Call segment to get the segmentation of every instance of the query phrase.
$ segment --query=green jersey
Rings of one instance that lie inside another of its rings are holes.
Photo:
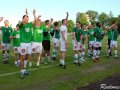
[[[102,38],[101,37],[103,32],[101,28],[97,27],[96,27],[94,31],[94,33],[95,33],[97,37],[95,37],[95,39],[97,42],[101,42]]]
[[[23,43],[30,43],[32,40],[32,32],[33,26],[32,21],[31,23],[23,24],[21,24],[19,28],[20,28],[20,42]]]
[[[112,39],[112,30],[110,30],[108,31],[107,32],[108,39]]]
[[[88,32],[89,37],[88,38],[89,41],[94,41],[94,29],[89,29]]]
[[[112,30],[112,40],[113,40],[117,41],[118,35],[118,30]]]
[[[80,41],[81,29],[79,28],[78,30],[76,27],[72,30],[74,31],[77,42],[81,42]]]
[[[13,46],[16,47],[16,46],[19,47],[20,45],[20,31],[14,30],[11,34],[12,37],[16,37],[14,38],[13,39]]]
[[[44,40],[50,40],[50,29],[46,28],[46,25],[43,31],[43,41]],[[46,34],[45,36],[44,34],[45,32]]]
[[[88,35],[88,31],[87,30],[83,30],[82,28],[82,36],[87,36]],[[85,43],[85,39],[83,37],[82,41],[83,45]]]
[[[33,32],[33,42],[42,42],[43,36],[43,31],[45,27],[43,26],[39,26],[41,27],[35,27],[34,31]]]
[[[53,37],[59,39],[60,37],[60,30],[53,30],[54,34]]]
[[[2,42],[5,43],[10,43],[10,37],[12,30],[12,28],[11,27],[5,28],[7,27],[1,27],[2,33]]]

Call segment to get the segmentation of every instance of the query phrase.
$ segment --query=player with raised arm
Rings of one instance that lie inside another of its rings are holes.
[[[36,62],[37,69],[39,67],[41,55],[42,53],[42,42],[43,36],[43,32],[44,28],[46,27],[41,25],[41,20],[39,18],[42,16],[38,16],[37,19],[35,14],[34,13],[35,23],[33,33],[33,37],[32,50],[32,55],[31,60],[33,56],[33,54],[37,53],[37,64]],[[34,12],[36,12],[35,9]],[[32,65],[31,63],[30,67]]]
[[[93,58],[94,63],[95,62],[99,60],[99,57],[101,45],[100,46],[101,42],[102,38],[103,40],[104,35],[102,34],[104,34],[101,27],[102,27],[101,23],[97,22],[96,25],[96,27],[94,31],[95,40],[94,45]]]
[[[62,24],[60,28],[60,52],[61,50],[60,55],[60,64],[59,64],[62,68],[66,69],[65,60],[65,55],[67,50],[68,42],[67,38],[68,32],[67,25],[68,21],[68,17],[69,15],[67,11],[67,15],[66,19],[64,19],[62,20]]]
[[[107,29],[107,34],[106,32],[108,40],[107,43],[107,49],[108,47],[107,54],[108,59],[110,55],[111,57],[112,55],[112,50],[111,52],[112,48],[110,45],[111,45],[112,38],[112,34],[113,26],[117,23],[113,24]]]
[[[10,35],[12,31],[12,29],[9,25],[9,21],[7,20],[4,21],[5,26],[0,27],[0,30],[2,30],[2,53],[3,63],[5,64],[9,62],[9,57],[10,43]],[[0,20],[1,21],[4,19],[2,18]]]
[[[50,60],[50,31],[53,20],[52,17],[50,21],[48,20],[45,21],[45,27],[43,31],[43,42],[42,40],[43,49],[42,62],[42,63],[47,64],[47,62],[45,62],[45,57],[47,54],[48,60],[48,62],[52,62],[54,61]]]
[[[110,47],[113,49],[114,49],[115,60],[116,59],[118,59],[118,55],[117,46],[118,32],[117,28],[118,30],[118,28],[116,24],[114,24],[112,30],[112,39]]]
[[[25,78],[24,77],[24,75],[28,75],[28,71],[27,73],[26,68],[28,57],[28,55],[32,54],[31,53],[31,49],[33,48],[31,48],[32,34],[32,30],[35,22],[27,22],[29,21],[28,12],[26,8],[26,15],[24,15],[22,21],[19,25],[20,33],[20,43],[21,57],[21,79]],[[34,11],[33,16],[35,13]]]
[[[51,35],[53,38],[52,37],[53,47],[54,45],[52,55],[53,60],[56,60],[56,56],[58,51],[59,46],[59,42],[60,34],[59,22],[54,22],[54,26],[53,31],[51,34]]]

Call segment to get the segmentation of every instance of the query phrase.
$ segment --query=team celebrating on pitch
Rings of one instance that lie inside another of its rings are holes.
[[[41,63],[46,64],[49,62],[54,62],[54,61],[59,59],[59,66],[64,69],[66,69],[65,58],[66,53],[68,45],[68,28],[67,30],[68,17],[69,15],[67,11],[66,16],[67,14],[66,18],[61,21],[62,22],[61,26],[58,21],[53,22],[53,19],[47,20],[46,20],[44,26],[40,18],[42,16],[36,16],[36,11],[34,8],[33,13],[34,18],[33,22],[29,22],[28,12],[26,8],[26,14],[22,17],[22,21],[18,21],[20,22],[16,25],[16,28],[12,29],[9,25],[9,21],[7,20],[4,21],[5,26],[1,26],[0,29],[2,33],[2,42],[1,46],[2,52],[2,59],[4,64],[10,63],[9,62],[10,54],[10,50],[11,40],[13,45],[15,65],[21,69],[21,79],[22,79],[27,75],[29,74],[26,69],[27,63],[29,58],[29,67],[33,66],[32,65],[34,55],[36,54],[37,58],[36,67],[39,68],[40,64]],[[87,55],[88,57],[93,59],[93,63],[94,62],[100,61],[100,55],[102,47],[102,43],[101,43],[105,35],[106,36],[108,40],[107,45],[107,57],[112,56],[112,48],[114,51],[115,59],[118,59],[117,44],[118,32],[117,27],[117,23],[115,23],[108,27],[107,30],[103,30],[103,26],[100,22],[96,22],[95,26],[94,24],[87,25],[79,23],[81,22],[76,22],[76,26],[75,27],[70,35],[72,36],[72,43],[74,54],[74,59],[73,61],[75,65],[79,66],[83,63],[85,62],[85,45],[87,45]],[[50,43],[52,37],[53,50],[52,51],[52,59],[51,59],[50,55],[51,41]],[[56,57],[59,49],[60,47],[60,59]],[[3,17],[0,17],[0,23],[3,19]],[[48,59],[47,62],[45,61],[45,57],[49,58]]]

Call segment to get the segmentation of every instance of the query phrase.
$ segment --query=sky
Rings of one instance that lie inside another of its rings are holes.
[[[4,17],[4,20],[9,20],[10,23],[14,28],[17,23],[17,22],[22,20],[22,16],[25,15],[25,11],[26,7],[28,9],[29,17],[29,21],[33,21],[33,10],[35,7],[36,11],[36,15],[40,15],[42,16],[41,19],[43,21],[47,19],[53,18],[55,20],[53,21],[61,20],[66,17],[66,12],[69,12],[69,19],[71,19],[75,22],[76,17],[76,13],[79,12],[85,12],[89,10],[93,10],[98,12],[99,13],[104,12],[108,14],[111,10],[114,16],[118,16],[120,13],[120,0],[1,0],[0,3],[0,17]],[[3,25],[4,25],[2,21],[0,24],[0,26]]]

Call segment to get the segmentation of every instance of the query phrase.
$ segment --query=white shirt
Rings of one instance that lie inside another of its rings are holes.
[[[60,30],[60,40],[63,40],[64,42],[64,39],[62,35],[62,32],[64,32],[65,38],[67,40],[68,31],[66,26],[65,25],[61,25]]]

